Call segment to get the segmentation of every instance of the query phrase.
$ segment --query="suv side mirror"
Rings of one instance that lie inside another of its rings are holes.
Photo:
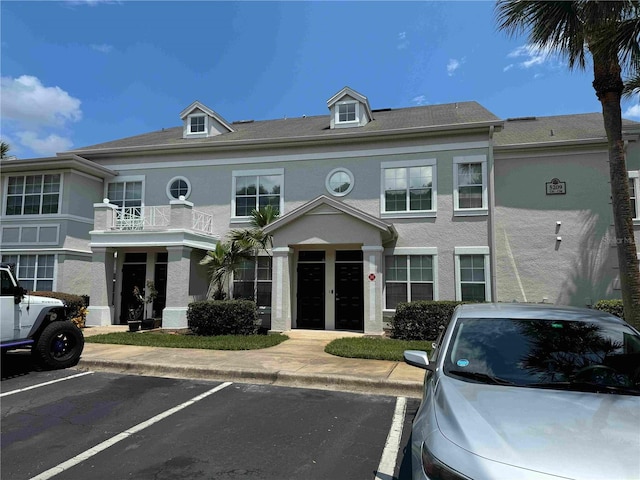
[[[15,287],[14,292],[14,302],[15,304],[19,304],[26,293],[26,290],[22,287],[18,285],[18,286]]]

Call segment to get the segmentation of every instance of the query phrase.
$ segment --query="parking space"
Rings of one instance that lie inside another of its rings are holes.
[[[51,372],[33,372],[22,377],[2,378],[2,479],[56,478],[63,479],[92,478],[206,478],[304,479],[324,478],[373,479],[380,467],[379,479],[408,478],[408,454],[404,454],[412,419],[419,402],[391,397],[258,385],[236,384],[98,373],[76,376],[82,372],[68,370],[51,376]],[[399,402],[406,402],[394,434],[390,433]],[[40,387],[28,388],[32,386],[54,381]],[[393,453],[389,454],[388,439]]]

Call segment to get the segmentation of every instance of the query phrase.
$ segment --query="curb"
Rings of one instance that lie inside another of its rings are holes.
[[[246,382],[292,387],[328,390],[391,396],[401,396],[421,399],[422,393],[422,383],[407,381],[356,377],[341,375],[308,375],[290,372],[250,370],[242,369],[218,369],[206,367],[163,365],[135,362],[100,360],[85,360],[80,359],[75,368],[82,371],[88,370],[164,377],[222,381]]]

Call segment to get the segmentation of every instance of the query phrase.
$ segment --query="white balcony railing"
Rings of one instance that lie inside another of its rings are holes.
[[[160,227],[166,227],[170,225],[170,211],[168,206],[140,206],[138,207],[122,207],[115,211],[114,220],[114,229],[119,230],[139,230],[152,229]]]
[[[197,210],[192,210],[193,218],[193,222],[192,227],[194,231],[205,233],[209,235],[213,235],[213,216]]]
[[[186,228],[180,219],[174,219],[174,222],[171,221],[171,206],[139,206],[137,207],[123,207],[114,209],[113,222],[111,226],[112,230],[127,231],[160,230],[166,228]],[[191,221],[187,220],[187,223],[193,231],[203,233],[207,235],[214,236],[213,215],[201,211],[191,210]]]

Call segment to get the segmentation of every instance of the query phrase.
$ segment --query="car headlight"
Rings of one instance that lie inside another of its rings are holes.
[[[473,480],[468,477],[456,471],[443,463],[434,456],[428,449],[423,441],[421,452],[422,464],[424,472],[429,480]]]

